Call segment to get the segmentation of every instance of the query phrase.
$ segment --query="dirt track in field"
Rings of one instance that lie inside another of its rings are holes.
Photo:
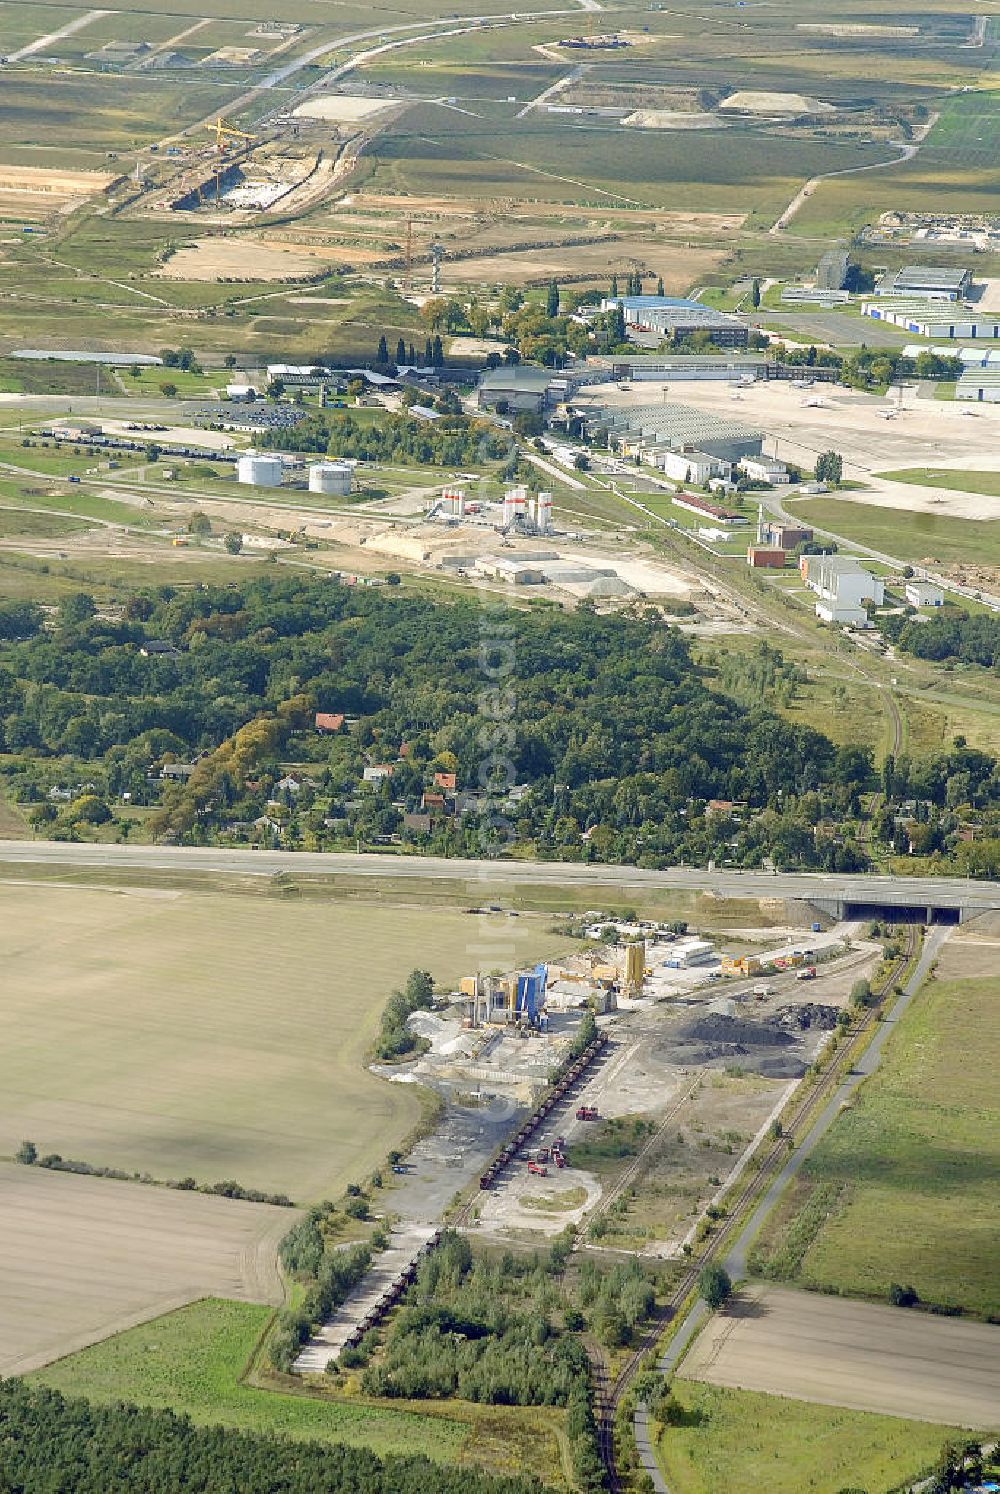
[[[290,1210],[0,1162],[0,1375],[21,1374],[206,1295],[269,1303],[283,1300],[276,1260],[276,1243],[299,1215]]]
[[[1000,1398],[1000,1326],[930,1316],[922,1312],[822,1296],[776,1287],[757,1287],[743,1290],[726,1311],[715,1316],[697,1340],[682,1369],[685,1377],[725,1387],[765,1392],[819,1403],[986,1430],[994,1426]]]

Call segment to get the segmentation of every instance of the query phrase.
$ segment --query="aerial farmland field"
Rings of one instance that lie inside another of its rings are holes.
[[[359,904],[347,905],[137,888],[126,893],[85,887],[23,885],[0,883],[0,956],[5,972],[7,1038],[0,1056],[0,1151],[10,1156],[25,1137],[41,1150],[168,1179],[192,1174],[200,1183],[226,1178],[308,1202],[367,1176],[418,1119],[420,1108],[413,1086],[386,1083],[365,1071],[364,1057],[385,1000],[413,966],[425,966],[441,979],[456,980],[489,928],[510,944],[514,960],[535,959],[553,944],[542,924],[474,919],[455,911]]]
[[[209,1293],[248,1303],[279,1304],[283,1294],[274,1249],[294,1217],[281,1208],[96,1178],[74,1176],[2,1162],[0,1168],[4,1205],[0,1234],[3,1287],[0,1296],[0,1375],[22,1373]]]
[[[1000,1143],[992,1104],[998,979],[990,973],[997,946],[990,920],[972,922],[950,938],[939,959],[937,977],[927,984],[888,1045],[885,1065],[844,1112],[810,1160],[799,1183],[768,1225],[757,1265],[770,1277],[791,1279],[810,1289],[887,1301],[891,1282],[913,1285],[921,1301],[944,1310],[995,1319],[1000,1310],[996,1262],[997,1205],[995,1183]],[[978,1062],[965,1065],[962,1056],[974,1052]]]

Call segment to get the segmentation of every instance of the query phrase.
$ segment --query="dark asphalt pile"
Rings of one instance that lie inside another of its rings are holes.
[[[811,1061],[803,1040],[807,1034],[816,1030],[830,1030],[836,1024],[836,1008],[810,1003],[802,1006],[789,1007],[772,1017],[758,1021],[716,1013],[697,1016],[679,1025],[666,1040],[657,1045],[657,1056],[676,1064],[693,1067],[708,1065],[722,1067],[733,1065],[771,1078],[797,1078],[803,1074]]]

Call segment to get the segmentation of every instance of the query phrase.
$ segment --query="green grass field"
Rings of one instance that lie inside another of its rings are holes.
[[[412,1410],[389,1404],[354,1403],[252,1386],[242,1378],[270,1316],[270,1309],[245,1303],[207,1299],[159,1318],[60,1361],[29,1377],[34,1382],[101,1403],[125,1400],[157,1408],[171,1408],[201,1424],[216,1424],[291,1438],[365,1445],[382,1454],[422,1454],[439,1462],[487,1465],[493,1472],[531,1472],[551,1489],[565,1488],[560,1453],[562,1413],[541,1408],[520,1409],[456,1403],[413,1403]]]
[[[785,1241],[784,1261],[799,1285],[886,1300],[890,1283],[912,1284],[923,1301],[984,1316],[1000,1314],[1000,1278],[995,1267],[998,1214],[996,1180],[1000,1166],[1000,1131],[995,1122],[995,1070],[1000,1051],[1000,1031],[994,1019],[1000,981],[988,973],[994,948],[957,937],[940,958],[943,978],[931,981],[890,1039],[882,1066],[828,1134],[808,1163],[791,1200],[766,1227],[762,1255],[770,1259]]]
[[[88,527],[85,522],[54,515],[37,513],[6,507],[0,502],[0,538],[54,538],[76,533]]]
[[[958,165],[995,169],[1000,143],[1000,90],[976,91],[948,100],[927,139],[926,148],[931,156],[953,162]]]
[[[174,1408],[202,1424],[219,1424],[284,1436],[376,1446],[380,1451],[423,1453],[442,1461],[455,1461],[462,1445],[464,1428],[458,1423],[401,1411],[352,1406],[255,1389],[239,1382],[272,1310],[248,1303],[210,1299],[161,1317],[61,1361],[30,1377],[33,1381],[100,1402],[128,1399],[143,1405]]]
[[[498,137],[497,121],[442,118],[441,109],[421,104],[378,139],[375,189],[454,195],[458,190],[481,199],[507,195],[583,203],[615,200],[651,208],[776,214],[809,175],[870,162],[878,157],[870,146],[795,140],[756,129],[695,132],[657,132],[657,150],[642,151],[632,133],[603,121],[577,128],[542,114],[508,122]]]
[[[848,1489],[878,1491],[895,1488],[918,1475],[934,1461],[948,1437],[964,1435],[945,1427],[795,1401],[755,1392],[722,1389],[676,1379],[673,1393],[686,1415],[686,1424],[665,1429],[657,1442],[657,1455],[672,1494],[744,1494],[751,1488],[773,1494],[845,1494]]]
[[[163,1177],[229,1178],[306,1201],[335,1192],[350,1181],[365,1179],[421,1113],[417,1090],[375,1078],[363,1066],[381,1009],[394,986],[418,963],[451,982],[475,965],[478,947],[492,935],[509,947],[511,964],[536,959],[557,944],[543,922],[470,919],[457,910],[349,902],[321,908],[303,901],[134,889],[130,895],[85,888],[0,885],[0,958],[4,962],[9,1037],[0,1056],[0,1152],[11,1155],[26,1135],[43,1149]]]
[[[923,486],[929,486],[956,491],[1000,497],[1000,472],[920,468],[882,472],[878,475],[891,480]]]
[[[817,498],[791,500],[790,508],[807,522],[908,562],[933,559],[942,563],[961,562],[1000,565],[1000,525],[990,521],[975,521],[916,511],[903,515],[896,509],[822,496]],[[976,474],[960,474],[963,482]],[[995,474],[983,474],[988,480]],[[913,481],[922,481],[914,474]]]

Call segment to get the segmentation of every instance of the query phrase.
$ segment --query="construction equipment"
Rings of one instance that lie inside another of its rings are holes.
[[[545,1177],[547,1176],[547,1168],[544,1166],[530,1159],[527,1165],[528,1172],[534,1175]]]
[[[227,139],[241,139],[252,140],[257,138],[257,136],[237,129],[224,124],[220,115],[213,123],[204,127],[208,130],[215,133],[217,149],[221,152],[225,150]]]
[[[215,134],[215,144],[218,155],[215,168],[215,202],[217,206],[221,197],[221,159],[227,148],[227,141],[240,139],[249,141],[254,140],[257,136],[234,128],[224,124],[221,116],[217,116],[213,124],[203,127]]]

